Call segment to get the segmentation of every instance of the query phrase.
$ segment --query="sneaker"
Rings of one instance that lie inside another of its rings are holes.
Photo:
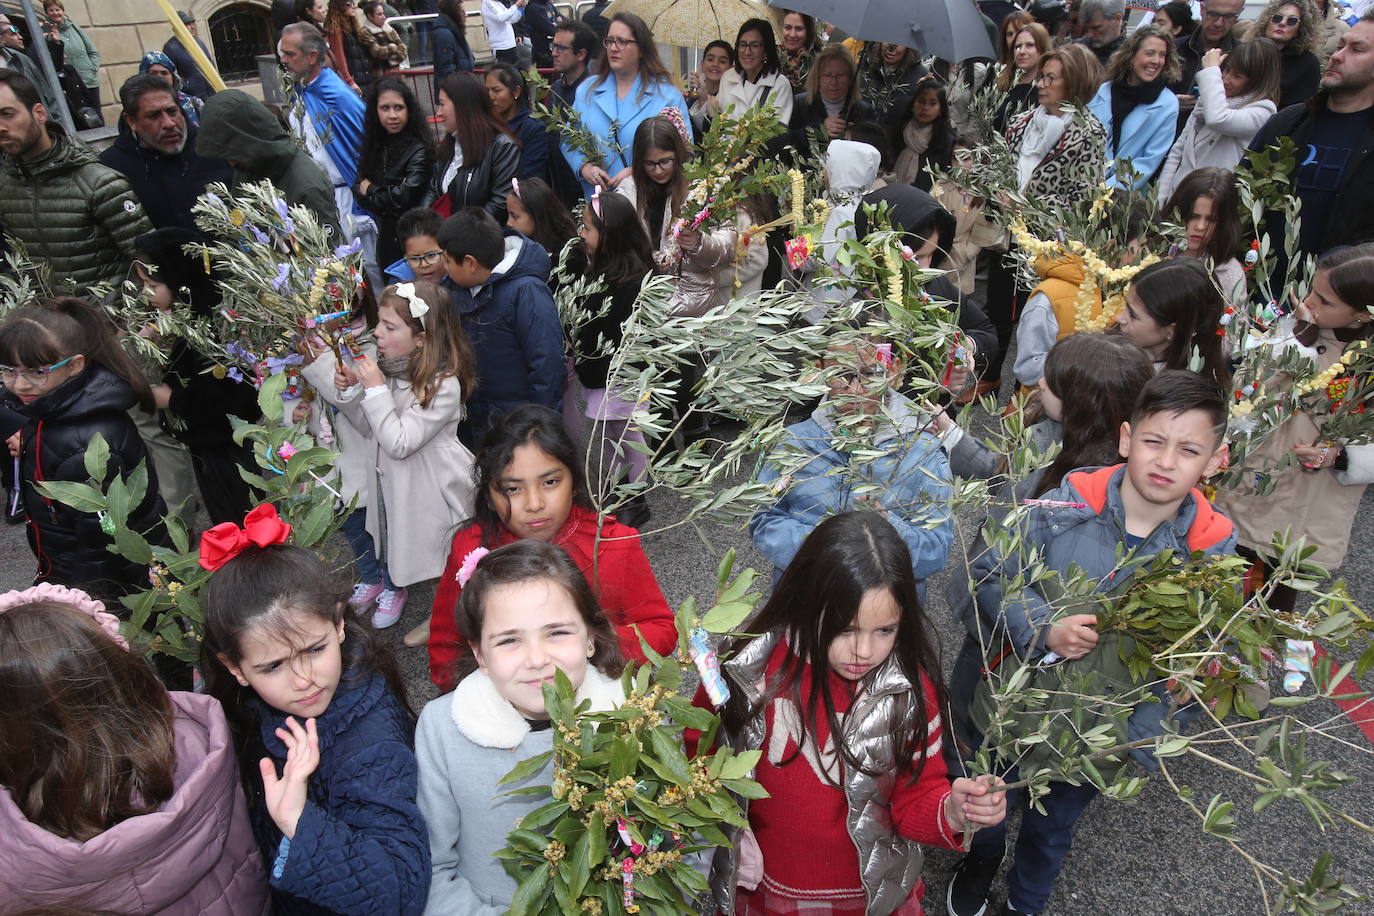
[[[960,861],[947,889],[947,916],[984,916],[988,911],[988,894],[994,879],[1001,865],[1001,859],[986,859],[967,853]]]
[[[377,601],[377,609],[373,616],[372,622],[375,629],[384,629],[396,623],[402,615],[406,603],[407,591],[404,587],[395,589],[384,589]]]
[[[371,605],[385,589],[384,585],[380,583],[360,583],[355,585],[348,603],[355,610],[361,610]]]

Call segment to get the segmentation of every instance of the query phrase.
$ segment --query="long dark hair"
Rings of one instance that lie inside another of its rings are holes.
[[[86,841],[125,819],[155,811],[173,795],[175,764],[172,705],[167,692],[146,662],[117,644],[90,615],[64,602],[49,600],[14,607],[0,614],[0,688],[6,701],[0,705],[0,781],[28,821],[58,836]]]
[[[682,135],[670,119],[661,114],[643,120],[636,129],[632,145],[631,169],[636,192],[636,208],[641,219],[646,219],[650,200],[657,202],[667,196],[669,218],[676,218],[686,197],[688,189],[684,173],[684,166],[692,152]],[[645,164],[649,149],[671,150],[676,160],[674,179],[662,185],[651,178]],[[650,227],[650,231],[656,233],[659,227]]]
[[[574,505],[591,510],[592,505],[581,460],[581,453],[567,432],[559,415],[549,408],[539,405],[524,405],[503,415],[489,429],[474,462],[474,481],[477,492],[473,518],[469,523],[478,525],[483,546],[494,547],[504,529],[504,521],[491,496],[492,487],[513,459],[515,450],[521,446],[533,445],[567,467],[571,478]]]
[[[340,647],[343,664],[340,686],[359,683],[373,673],[379,674],[402,706],[414,717],[394,651],[348,608],[349,591],[312,550],[293,545],[275,545],[266,547],[249,546],[210,576],[203,600],[205,621],[200,664],[207,693],[221,701],[233,733],[244,788],[251,798],[262,791],[257,761],[264,755],[259,725],[253,707],[257,695],[251,686],[240,685],[220,660],[220,655],[237,665],[242,659],[242,637],[253,631],[289,639],[294,633],[293,616],[300,612],[334,624],[345,623],[345,639]]]
[[[464,166],[477,166],[483,161],[490,146],[498,134],[504,134],[516,143],[517,139],[508,126],[496,116],[492,108],[490,97],[482,82],[470,72],[457,71],[444,76],[439,88],[453,105],[457,118],[456,131],[445,138],[440,146],[439,161],[447,164],[453,159],[455,142],[462,151]]]
[[[613,287],[628,282],[638,282],[652,270],[653,258],[652,247],[643,222],[627,198],[618,194],[603,194],[598,197],[595,206],[589,204],[584,213],[601,237],[597,249],[589,258],[587,271],[589,276],[603,277],[609,287]]]
[[[824,715],[842,763],[870,775],[880,775],[862,768],[858,753],[846,740],[830,685],[828,653],[831,643],[853,624],[865,595],[875,589],[889,592],[901,611],[893,653],[876,671],[894,664],[911,685],[917,714],[891,722],[881,732],[890,739],[888,758],[895,769],[916,760],[911,779],[916,780],[926,762],[927,726],[948,706],[937,643],[933,641],[918,596],[909,550],[891,524],[878,512],[852,511],[826,519],[807,536],[765,605],[746,628],[757,634],[780,633],[788,648],[781,667],[756,704],[749,704],[742,691],[735,690],[722,710],[723,725],[736,735],[776,697],[786,694],[803,714],[797,754],[810,738],[806,735]],[[737,637],[726,642],[723,655],[737,653],[751,638]],[[928,679],[934,687],[938,706],[930,709],[923,681]],[[809,670],[811,686],[803,704],[801,681]]]
[[[134,259],[149,277],[168,286],[178,301],[186,303],[197,316],[208,316],[220,305],[221,296],[215,275],[206,269],[204,259],[187,253],[184,247],[191,244],[210,244],[211,238],[198,230],[168,226],[140,236],[134,242]]]
[[[1210,271],[1197,259],[1176,258],[1152,264],[1139,272],[1131,282],[1131,288],[1153,320],[1161,326],[1173,325],[1175,330],[1162,359],[1163,368],[1187,370],[1192,352],[1195,348],[1204,361],[1200,373],[1216,382],[1223,389],[1228,388],[1231,373],[1223,351],[1224,336],[1217,334],[1224,309],[1224,300]]]
[[[1327,280],[1336,296],[1345,304],[1356,311],[1366,311],[1374,306],[1374,242],[1359,245],[1338,247],[1327,252],[1315,264],[1314,271],[1327,271]],[[1306,347],[1315,344],[1320,329],[1314,324],[1299,322],[1295,329],[1295,336]],[[1366,322],[1354,334],[1357,340],[1374,338],[1374,322]]]
[[[533,580],[551,581],[564,589],[575,605],[592,639],[594,650],[589,663],[608,676],[619,677],[625,664],[614,628],[600,606],[595,594],[577,565],[563,549],[548,542],[526,539],[496,549],[481,558],[463,589],[454,611],[458,629],[470,646],[480,646],[486,602],[491,591],[500,587]],[[456,683],[478,668],[474,652],[463,652],[455,664]]]
[[[384,157],[386,148],[391,145],[408,147],[412,143],[418,144],[430,152],[434,150],[433,134],[425,120],[416,95],[407,82],[393,77],[382,77],[373,83],[367,94],[362,145],[358,162],[357,175],[375,183],[384,179]],[[407,110],[407,123],[398,134],[390,135],[380,122],[378,111],[379,98],[383,92],[394,92],[401,96]]]
[[[146,377],[119,343],[114,326],[101,308],[84,300],[71,297],[58,297],[40,300],[14,309],[0,325],[0,362],[13,366],[42,367],[77,354],[83,354],[88,364],[99,364],[131,386],[143,410],[153,411],[154,403]]]
[[[1063,446],[1058,456],[1039,476],[1033,496],[1039,496],[1059,486],[1065,474],[1078,467],[1114,464],[1120,460],[1118,449],[1121,424],[1128,421],[1140,392],[1155,374],[1149,355],[1126,336],[1077,333],[1059,340],[1049,351],[1045,363],[1045,383],[1062,404]]]
[[[562,249],[570,239],[577,235],[577,227],[566,205],[543,179],[537,178],[519,180],[517,193],[514,186],[510,195],[517,198],[534,221],[536,229],[533,239],[543,247],[556,262]]]
[[[762,18],[752,18],[747,20],[739,27],[735,43],[736,48],[746,32],[755,31],[759,33],[763,42],[764,60],[759,76],[764,77],[781,72],[781,62],[776,37],[772,23]],[[736,72],[743,75],[744,71],[738,60],[738,53],[734,53]]]
[[[1193,171],[1181,180],[1165,206],[1165,214],[1183,223],[1191,218],[1194,205],[1199,198],[1205,197],[1211,199],[1214,210],[1215,228],[1203,254],[1219,264],[1237,256],[1241,247],[1242,232],[1235,172],[1217,167],[1204,167]]]

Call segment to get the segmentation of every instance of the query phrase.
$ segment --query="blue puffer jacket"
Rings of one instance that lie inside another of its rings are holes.
[[[460,438],[474,450],[479,447],[490,424],[507,411],[526,404],[538,404],[560,411],[566,375],[563,351],[563,335],[556,305],[547,284],[551,261],[543,247],[509,228],[505,232],[505,255],[494,269],[487,283],[475,289],[466,289],[444,280],[465,332],[477,357],[478,383],[467,407],[467,419],[459,431]]]
[[[873,448],[886,454],[870,464],[851,463],[851,456],[833,446],[837,428],[833,408],[826,400],[813,413],[811,418],[788,428],[788,438],[759,473],[760,482],[771,483],[783,493],[774,505],[755,514],[748,527],[755,545],[780,573],[791,561],[807,535],[827,517],[863,506],[855,489],[872,483],[880,489],[868,496],[871,508],[881,509],[908,545],[916,578],[922,580],[944,569],[952,542],[951,477],[948,461],[938,439],[922,431],[924,422],[909,399],[891,391],[883,412],[890,421],[876,434]],[[802,467],[782,479],[777,461],[792,463],[791,456],[798,454],[809,459]]]
[[[343,681],[325,713],[317,719],[320,762],[309,780],[307,801],[283,862],[280,854],[283,837],[268,814],[259,793],[252,806],[254,832],[270,875],[275,914],[421,914],[426,903],[430,879],[430,855],[427,828],[417,805],[417,766],[413,748],[415,724],[380,675],[372,672],[355,681]],[[288,752],[274,730],[284,726],[285,715],[256,701],[252,702],[266,750],[280,772]]]

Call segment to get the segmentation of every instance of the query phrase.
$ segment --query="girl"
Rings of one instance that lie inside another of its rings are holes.
[[[161,384],[151,386],[155,402],[161,410],[163,427],[189,449],[202,503],[212,523],[240,519],[255,503],[255,494],[239,471],[260,472],[250,445],[234,443],[231,415],[253,424],[260,416],[257,393],[250,383],[210,375],[212,363],[179,338],[162,342],[169,353]],[[151,306],[168,313],[178,299],[187,304],[193,316],[207,318],[219,307],[220,295],[214,278],[206,272],[201,258],[185,254],[185,245],[209,242],[202,233],[171,226],[140,236],[135,242],[135,273]]]
[[[484,84],[489,94],[495,116],[506,124],[517,139],[521,148],[521,162],[519,172],[520,178],[543,178],[548,163],[549,135],[542,124],[530,115],[527,82],[524,75],[512,64],[497,62],[487,69]]]
[[[583,572],[615,628],[623,655],[642,662],[641,635],[658,653],[672,652],[677,638],[673,618],[642,549],[637,532],[609,517],[600,522],[590,502],[577,448],[554,411],[531,405],[507,413],[490,429],[478,459],[476,476],[479,497],[474,517],[453,538],[445,571],[437,587],[430,622],[432,635],[429,646],[430,674],[441,691],[451,690],[456,682],[455,663],[465,654],[466,632],[458,629],[452,613],[464,586],[457,576],[477,548],[491,549],[523,539],[547,541],[563,548]]]
[[[518,231],[544,248],[555,268],[567,243],[578,235],[578,228],[567,208],[546,182],[539,177],[513,181],[511,191],[507,197],[507,226]],[[549,280],[555,280],[552,272]]]
[[[265,503],[246,516],[243,530],[229,522],[210,529],[201,538],[200,564],[213,572],[204,594],[205,630],[200,663],[208,693],[223,704],[231,726],[255,838],[268,870],[274,913],[420,914],[428,891],[429,851],[423,820],[415,802],[417,774],[412,742],[414,718],[391,650],[346,610],[346,599],[317,555],[306,549],[284,544],[291,530]]]
[[[550,782],[550,764],[513,787],[499,782],[515,763],[551,750],[552,736],[542,690],[542,681],[560,670],[595,712],[617,708],[625,699],[618,677],[623,667],[615,633],[579,569],[563,551],[541,541],[521,541],[493,550],[468,571],[456,612],[461,630],[471,635],[473,651],[467,672],[453,692],[429,703],[422,712],[415,736],[420,774],[419,803],[428,825],[432,863],[429,903],[432,912],[458,914],[497,913],[508,909],[518,886],[492,854],[502,846],[514,820],[549,801],[548,795],[512,795],[510,789]]]
[[[260,854],[253,837],[224,711],[213,697],[164,690],[149,665],[128,650],[115,617],[86,593],[51,584],[0,595],[0,686],[7,700],[0,708],[0,840],[0,907],[11,913],[29,906],[136,913],[217,914],[270,913],[270,906]]]
[[[930,191],[932,180],[926,166],[949,169],[955,133],[950,122],[948,102],[945,87],[932,77],[918,83],[907,118],[899,131],[903,147],[896,160],[895,179],[897,183],[912,184],[922,190]]]
[[[1280,90],[1277,101],[1279,109],[1308,101],[1318,90],[1323,69],[1312,48],[1318,37],[1320,21],[1318,12],[1308,0],[1270,0],[1250,26],[1249,34],[1252,41],[1263,36],[1273,42],[1280,51],[1278,73]]]
[[[400,216],[420,203],[424,196],[434,168],[433,136],[414,93],[406,81],[393,77],[384,77],[376,82],[369,93],[364,120],[363,141],[353,191],[354,199],[376,219],[378,226],[377,259],[379,264],[390,265],[403,255],[396,228]]]
[[[1226,303],[1241,309],[1248,298],[1245,272],[1236,256],[1240,248],[1242,229],[1239,214],[1239,196],[1234,173],[1226,169],[1208,167],[1196,170],[1185,177],[1165,205],[1164,216],[1186,226],[1185,243],[1178,255],[1210,262],[1211,271]]]
[[[335,366],[335,386],[340,392],[340,407],[360,429],[368,430],[376,444],[367,494],[367,527],[396,589],[385,589],[378,598],[372,625],[380,629],[396,623],[404,609],[407,585],[436,577],[442,567],[442,541],[472,511],[471,454],[455,437],[475,380],[475,359],[447,295],[436,285],[420,281],[387,287],[380,298],[375,336],[378,359],[358,355],[352,365]],[[322,357],[336,360],[327,349]]]
[[[772,25],[767,21],[755,18],[745,21],[739,28],[735,45],[735,66],[722,75],[716,100],[719,111],[733,111],[733,116],[740,117],[748,108],[768,106],[774,110],[779,121],[786,125],[790,123],[793,110],[793,91],[787,75],[783,73]]]
[[[1212,379],[1225,391],[1229,388],[1230,372],[1223,346],[1225,338],[1218,334],[1224,303],[1211,275],[1199,260],[1179,258],[1150,265],[1134,276],[1125,293],[1126,307],[1117,315],[1116,328],[1149,354],[1157,369],[1188,369],[1195,353],[1202,359],[1198,373]]]
[[[20,306],[9,313],[0,327],[0,382],[4,384],[3,405],[27,418],[27,425],[9,441],[10,454],[18,459],[21,500],[27,517],[29,543],[39,563],[34,580],[78,587],[99,597],[114,597],[147,588],[147,565],[131,562],[106,550],[110,540],[97,516],[71,507],[42,495],[36,484],[45,481],[87,482],[84,455],[93,436],[102,435],[110,450],[107,474],[127,478],[141,462],[147,469],[147,487],[142,502],[130,512],[129,527],[145,534],[159,529],[165,508],[158,491],[155,472],[129,411],[135,408],[151,412],[155,403],[145,378],[118,343],[113,327],[100,308],[77,298],[57,298]]]
[[[688,98],[690,108],[688,113],[698,134],[704,134],[709,128],[710,122],[719,110],[718,93],[723,75],[734,66],[734,50],[727,41],[717,39],[705,46],[699,71],[694,75],[695,92]]]
[[[1170,200],[1184,177],[1203,167],[1234,169],[1242,160],[1246,147],[1257,132],[1275,112],[1278,93],[1278,55],[1274,44],[1266,39],[1240,43],[1226,56],[1218,48],[1206,52],[1196,76],[1198,91],[1194,111],[1171,149],[1161,172],[1158,198],[1161,203]]]
[[[466,206],[482,206],[501,223],[507,218],[505,200],[513,178],[519,174],[521,152],[517,139],[505,122],[496,117],[491,105],[490,95],[474,74],[454,71],[443,79],[439,87],[438,110],[446,135],[440,146],[436,166],[423,202],[446,217]]]
[[[1148,26],[1132,32],[1113,54],[1107,66],[1105,81],[1089,103],[1089,111],[1107,128],[1106,181],[1114,187],[1140,190],[1154,177],[1174,141],[1179,101],[1167,85],[1180,77],[1180,64],[1173,38],[1161,29]],[[1129,160],[1131,172],[1129,179],[1123,169],[1123,160]]]
[[[922,844],[958,849],[966,828],[999,823],[1005,814],[1002,794],[965,777],[949,781],[941,753],[944,695],[938,653],[928,637],[907,547],[889,522],[875,512],[849,512],[828,518],[809,535],[750,628],[762,635],[729,640],[722,654],[732,694],[722,709],[721,740],[740,750],[764,750],[754,775],[769,795],[748,804],[750,844],[736,827],[731,845],[717,852],[711,875],[714,902],[722,912],[740,914],[792,912],[803,903],[825,902],[832,914],[920,913]],[[756,883],[745,883],[741,859],[759,857],[750,870]]]

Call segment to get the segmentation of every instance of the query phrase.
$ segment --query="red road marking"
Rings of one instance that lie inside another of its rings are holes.
[[[1369,742],[1374,746],[1374,698],[1367,697],[1358,699],[1334,701],[1360,730]],[[1334,686],[1333,694],[1352,694],[1362,692],[1360,687],[1347,676]],[[1319,644],[1314,642],[1315,658],[1325,657],[1327,654]]]

